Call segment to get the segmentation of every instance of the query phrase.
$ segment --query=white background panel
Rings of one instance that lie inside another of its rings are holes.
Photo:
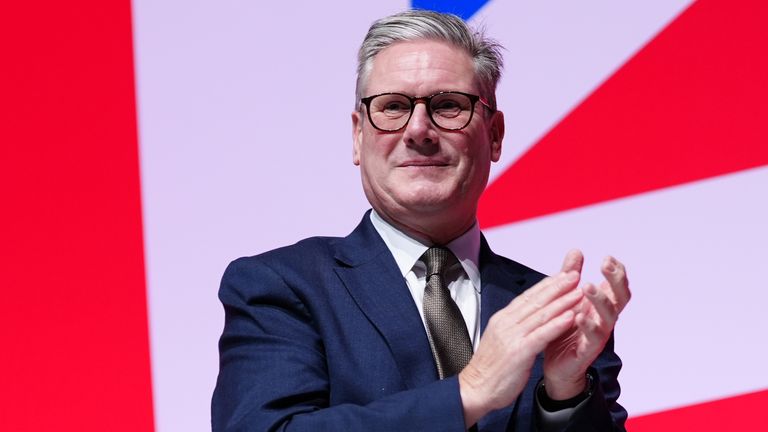
[[[768,168],[761,168],[549,216],[487,231],[486,235],[495,251],[548,273],[559,271],[561,257],[571,248],[579,247],[586,255],[585,281],[600,282],[599,265],[605,255],[612,254],[627,265],[633,297],[616,328],[616,348],[625,365],[620,376],[622,387],[621,403],[634,415],[729,396],[734,394],[768,388],[768,374],[760,373],[768,362],[768,345],[764,342],[768,319],[764,309],[768,301],[768,281],[765,270],[768,259],[768,201],[764,198],[768,183]]]

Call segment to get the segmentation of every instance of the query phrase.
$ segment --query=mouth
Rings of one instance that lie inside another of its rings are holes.
[[[399,167],[414,167],[418,168],[423,167],[444,167],[449,166],[449,163],[443,160],[431,159],[416,159],[414,160],[409,160],[404,162],[399,165]]]

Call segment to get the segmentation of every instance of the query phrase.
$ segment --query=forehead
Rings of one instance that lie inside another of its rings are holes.
[[[374,58],[367,85],[367,94],[374,94],[388,92],[401,92],[418,96],[423,96],[439,91],[455,90],[473,93],[477,92],[474,65],[471,58],[464,50],[444,42],[428,40],[397,42],[382,51]]]

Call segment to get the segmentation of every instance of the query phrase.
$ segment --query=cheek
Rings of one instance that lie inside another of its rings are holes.
[[[360,150],[361,165],[363,169],[363,175],[371,179],[380,179],[385,178],[388,173],[390,163],[389,162],[396,145],[390,137],[373,134],[366,135]]]
[[[361,148],[361,157],[368,160],[373,164],[385,164],[387,160],[391,158],[392,154],[395,150],[398,142],[396,138],[392,136],[373,133],[368,132],[364,138]]]
[[[489,174],[490,166],[490,152],[489,143],[484,141],[479,141],[474,145],[463,149],[464,164],[463,171],[465,176],[464,181],[466,187],[470,184],[474,184],[479,188],[484,189]]]
[[[467,141],[457,148],[457,152],[461,155],[463,165],[465,170],[476,170],[488,157],[488,152],[483,148],[488,144],[481,140],[473,141],[468,138]]]

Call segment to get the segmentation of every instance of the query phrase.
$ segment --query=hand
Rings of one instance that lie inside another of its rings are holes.
[[[576,325],[576,315],[574,311],[584,298],[583,291],[578,287],[579,275],[578,271],[569,271],[544,279],[526,291],[491,317],[477,351],[469,363],[458,375],[465,420],[467,427],[473,425],[488,412],[510,405],[525,387],[537,354],[541,352],[557,338]]]
[[[602,350],[609,338],[620,313],[631,298],[625,267],[615,258],[607,256],[601,266],[601,272],[606,279],[598,286],[588,283],[581,288],[584,294],[582,301],[574,308],[575,315],[574,324],[570,329],[548,345],[544,352],[544,385],[549,397],[556,400],[569,399],[584,391],[586,384],[586,371]],[[572,250],[566,256],[561,271],[581,273],[584,259],[583,254],[577,250]]]

